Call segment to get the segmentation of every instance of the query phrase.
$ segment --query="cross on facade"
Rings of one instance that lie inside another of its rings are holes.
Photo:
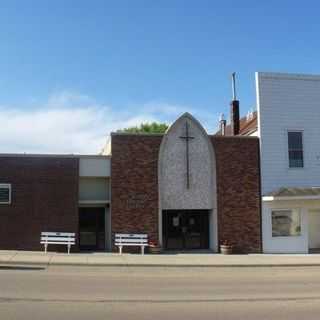
[[[189,158],[189,141],[193,139],[194,139],[194,137],[189,135],[189,124],[186,120],[185,127],[185,134],[184,136],[180,136],[180,138],[186,141],[186,169],[187,185],[187,189],[189,189],[190,185],[190,175]]]

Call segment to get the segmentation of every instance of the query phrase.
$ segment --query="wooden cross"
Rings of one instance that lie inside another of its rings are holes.
[[[189,135],[189,125],[187,121],[186,120],[185,127],[185,134],[184,136],[180,136],[180,138],[185,140],[186,142],[186,167],[187,185],[187,189],[189,189],[190,185],[190,180],[189,175],[190,177],[189,160],[189,141],[195,138]]]

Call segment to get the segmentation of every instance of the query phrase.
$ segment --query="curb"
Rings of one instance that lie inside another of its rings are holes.
[[[38,261],[34,262],[26,260],[26,261],[13,262],[11,261],[4,261],[0,262],[0,271],[2,266],[15,266],[19,267],[24,266],[41,266],[47,268],[51,266],[59,266],[63,267],[67,266],[80,267],[124,267],[128,268],[133,267],[143,268],[144,267],[149,268],[153,267],[168,268],[232,268],[253,268],[276,267],[320,267],[320,263],[301,263],[293,264],[285,263],[253,264],[164,264],[147,264],[139,263],[135,264],[117,263],[92,263],[94,264],[86,263],[66,263],[62,262],[58,263],[42,262]]]

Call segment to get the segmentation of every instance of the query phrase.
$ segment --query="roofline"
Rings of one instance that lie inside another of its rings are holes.
[[[3,157],[18,157],[25,158],[29,157],[48,158],[111,158],[111,155],[88,155],[81,154],[77,155],[73,154],[37,154],[19,153],[0,153],[0,158]]]
[[[150,137],[162,137],[166,134],[148,133],[111,133],[111,136],[138,136],[145,137],[143,136]],[[255,136],[242,135],[230,136],[223,136],[216,134],[208,134],[207,133],[208,137],[221,138],[225,139],[228,138],[235,138],[244,139],[242,138],[249,139],[247,138],[254,139],[259,139],[259,137]]]
[[[78,157],[83,158],[111,158],[111,155],[105,155],[101,154],[95,155],[85,154],[82,154],[78,155]]]
[[[244,116],[240,117],[239,121],[240,125],[240,130],[238,135],[247,135],[253,132],[258,131],[258,124],[257,122],[258,118],[257,113],[258,113],[256,109],[254,112],[253,110],[253,117],[250,119],[247,118],[247,116]],[[226,130],[231,128],[231,123],[229,122],[227,122],[225,130],[227,131],[229,130]],[[221,135],[221,129],[220,129],[214,134]],[[241,123],[245,120],[244,125],[241,126]],[[230,134],[228,133],[224,135],[226,136],[230,136]],[[255,123],[255,126],[252,126],[253,123]]]
[[[267,202],[272,201],[283,201],[300,200],[320,200],[320,195],[311,195],[307,196],[264,196],[263,195],[262,200]]]
[[[293,73],[270,72],[269,72],[256,72],[256,76],[257,74],[259,78],[272,79],[291,80],[296,80],[315,81],[320,81],[320,75],[313,74]]]
[[[251,130],[250,130],[244,133],[242,133],[242,135],[247,136],[253,133],[258,131],[258,129],[256,128]]]
[[[225,136],[217,134],[212,134],[214,135],[209,135],[207,136],[219,139],[254,139],[259,140],[259,137],[257,136],[241,135],[237,135],[233,136],[231,135]]]
[[[119,136],[117,135],[122,136],[161,136],[161,137],[165,135],[164,133],[140,133],[134,132],[136,133],[124,132],[111,132],[110,136],[112,137],[113,136]]]

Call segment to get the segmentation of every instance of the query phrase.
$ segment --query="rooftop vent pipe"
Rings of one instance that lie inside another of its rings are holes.
[[[225,131],[226,125],[226,121],[224,115],[225,114],[221,114],[219,118],[219,124],[220,134],[223,136],[225,136],[226,132]]]
[[[230,112],[231,122],[230,120],[231,130],[231,135],[238,135],[240,131],[240,117],[239,106],[239,102],[236,98],[236,88],[235,77],[235,73],[236,72],[232,73],[232,93],[233,99],[230,104],[231,107]]]

